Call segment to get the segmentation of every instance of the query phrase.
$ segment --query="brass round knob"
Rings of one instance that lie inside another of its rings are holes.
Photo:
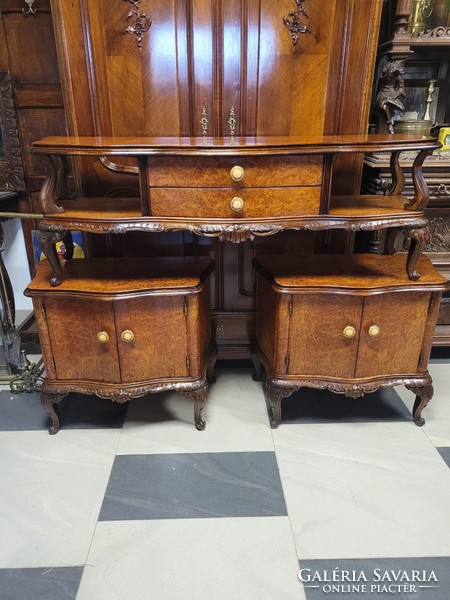
[[[376,325],[371,325],[368,330],[369,336],[374,337],[378,336],[380,333],[380,328]]]
[[[131,342],[134,338],[135,337],[133,332],[130,330],[124,330],[121,335],[121,339],[125,342]]]
[[[243,210],[244,206],[244,200],[239,197],[235,197],[231,200],[230,205],[231,209],[235,212],[240,212]]]
[[[98,333],[97,334],[97,338],[100,343],[107,343],[109,340],[109,336],[106,332],[102,331]]]
[[[235,167],[234,165],[230,171],[230,176],[233,181],[238,182],[242,181],[243,180],[245,175],[245,171],[243,167],[236,165]]]
[[[356,334],[356,329],[352,326],[346,326],[343,331],[343,333],[344,337],[349,338],[353,338]]]

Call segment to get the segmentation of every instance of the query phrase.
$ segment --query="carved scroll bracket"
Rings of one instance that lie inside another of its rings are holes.
[[[129,11],[127,17],[127,21],[132,20],[124,30],[124,34],[135,35],[136,37],[136,41],[138,48],[142,47],[143,39],[144,34],[149,31],[153,20],[144,13],[140,11],[139,6],[143,0],[124,0],[131,3],[133,6]]]
[[[288,16],[283,17],[283,22],[285,27],[290,33],[293,45],[295,46],[297,43],[299,38],[299,34],[306,33],[311,33],[311,29],[300,21],[300,16],[302,15],[307,18],[309,17],[307,10],[303,7],[304,1],[302,0],[295,0],[297,6],[297,10],[290,12]]]

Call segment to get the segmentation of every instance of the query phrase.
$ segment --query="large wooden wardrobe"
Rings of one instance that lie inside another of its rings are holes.
[[[306,136],[365,133],[367,128],[382,0],[97,0],[50,0],[65,113],[56,124],[49,121],[43,135],[59,135],[64,127],[71,136],[280,136]],[[305,252],[353,252],[354,233],[342,231],[326,232],[287,231],[268,237],[260,237],[237,244],[195,235],[189,232],[84,235],[85,252],[92,256],[211,256],[217,265],[211,280],[212,327],[221,359],[249,358],[254,328],[254,276],[250,260],[257,255]],[[139,195],[136,161],[129,157],[74,157],[72,185],[79,195],[115,197]],[[341,156],[334,165],[333,188],[339,194],[359,193],[363,155]],[[24,16],[19,0],[1,0],[3,23],[18,33],[24,25],[30,37],[46,2],[35,1],[36,14]]]

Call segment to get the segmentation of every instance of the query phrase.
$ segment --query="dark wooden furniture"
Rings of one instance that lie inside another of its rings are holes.
[[[60,426],[57,403],[71,391],[92,394],[121,403],[150,393],[176,389],[195,401],[195,426],[201,431],[205,426],[202,415],[208,388],[206,374],[208,367],[212,368],[216,353],[215,345],[212,341],[209,311],[209,275],[214,267],[210,258],[186,258],[164,259],[76,259],[65,264],[65,280],[56,288],[48,285],[51,269],[47,260],[39,263],[36,276],[24,293],[32,298],[46,369],[46,376],[42,389],[42,403],[52,420],[50,434],[56,434]]]
[[[281,417],[281,400],[302,387],[326,389],[355,398],[382,388],[403,384],[417,395],[412,417],[417,425],[425,424],[421,414],[433,394],[432,381],[427,368],[442,292],[450,287],[447,280],[436,272],[428,259],[422,256],[417,263],[422,277],[417,281],[411,281],[405,274],[405,255],[400,253],[392,256],[371,255],[296,257],[261,257],[254,261],[258,273],[257,294],[257,318],[255,360],[261,360],[266,369],[264,389],[272,410],[271,427],[277,427]]]

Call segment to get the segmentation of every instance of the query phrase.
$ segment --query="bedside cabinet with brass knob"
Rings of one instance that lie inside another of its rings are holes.
[[[178,390],[194,401],[194,419],[197,430],[206,427],[201,414],[208,392],[207,371],[213,367],[216,353],[211,337],[209,310],[209,275],[215,265],[210,259],[185,257],[152,259],[81,259],[67,262],[64,268],[64,280],[59,287],[50,287],[48,280],[52,270],[47,260],[38,264],[36,275],[25,292],[33,301],[46,370],[46,376],[42,390],[42,405],[53,420],[49,433],[56,433],[60,426],[57,403],[71,391],[92,394],[118,402],[165,390]]]
[[[390,256],[372,254],[336,255],[321,255],[293,258],[270,256],[257,257],[254,262],[257,273],[256,334],[254,357],[257,374],[261,374],[260,363],[265,367],[264,391],[272,410],[271,427],[277,427],[281,418],[281,400],[302,387],[327,389],[356,399],[381,388],[404,384],[417,395],[412,417],[417,425],[423,425],[422,411],[433,395],[432,382],[427,367],[442,294],[449,286],[448,281],[437,272],[427,258],[421,257],[418,262],[422,275],[419,281],[410,281],[405,270],[406,255],[401,253]]]

